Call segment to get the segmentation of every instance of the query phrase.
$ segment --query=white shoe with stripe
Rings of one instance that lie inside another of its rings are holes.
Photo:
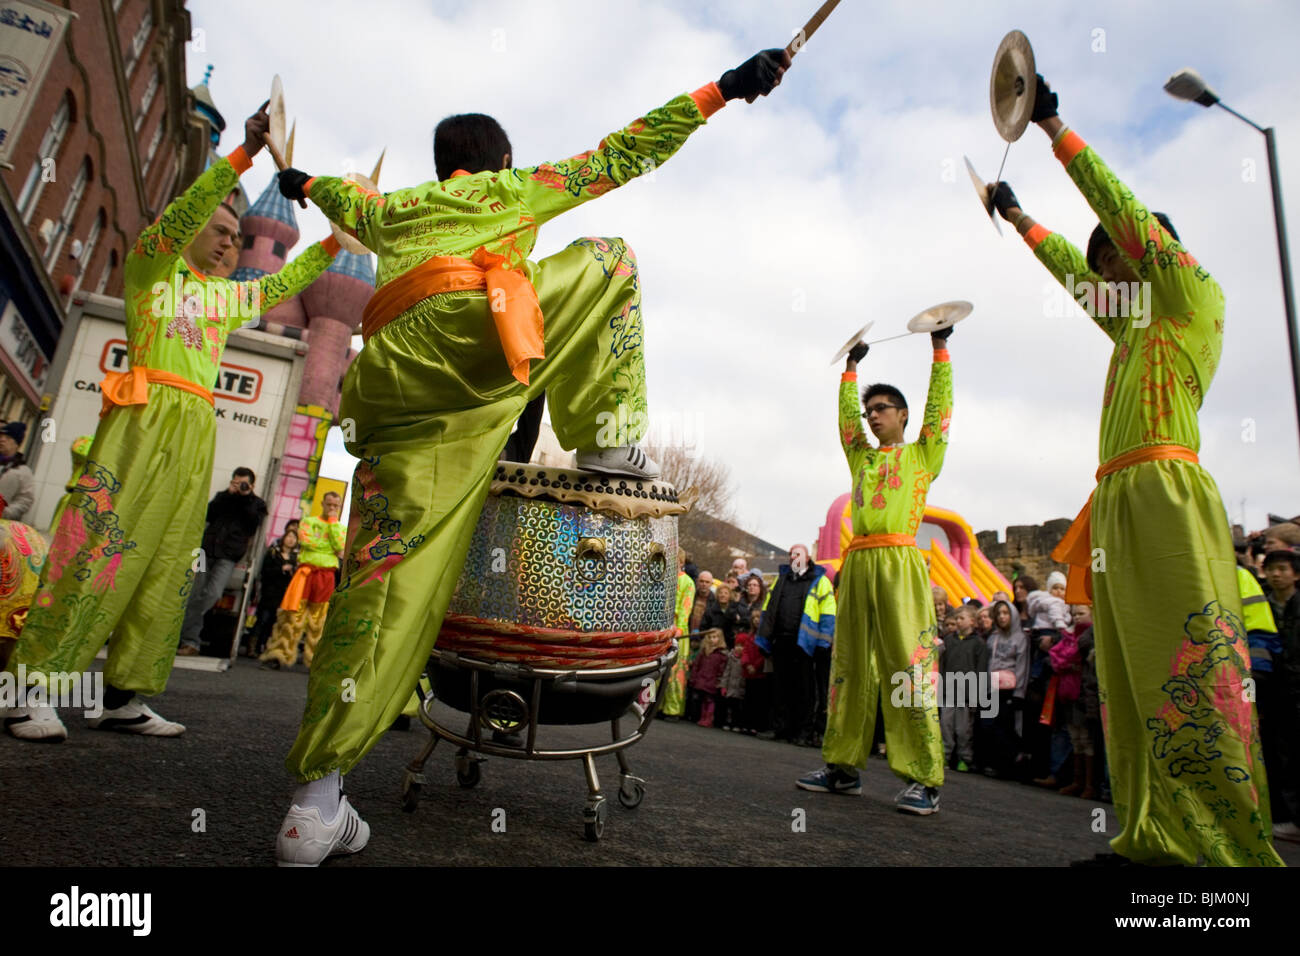
[[[649,479],[654,479],[660,476],[659,466],[637,444],[617,447],[578,452],[576,458],[576,467],[581,470]]]
[[[344,796],[340,796],[339,812],[331,824],[324,823],[319,807],[304,808],[294,804],[288,812],[277,837],[276,852],[277,865],[283,867],[318,867],[328,856],[360,852],[368,844],[370,829]]]

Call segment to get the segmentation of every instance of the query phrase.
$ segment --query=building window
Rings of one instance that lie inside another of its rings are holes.
[[[45,262],[47,269],[52,270],[75,220],[86,186],[91,174],[91,160],[87,157],[83,161],[67,197],[59,220],[51,236]]]
[[[115,250],[111,250],[94,290],[96,294],[103,294],[107,286],[112,273],[117,264],[117,254]]]
[[[256,237],[252,234],[245,234],[242,241],[242,249],[250,249],[253,247]]]
[[[159,88],[161,78],[159,70],[154,70],[149,83],[144,92],[135,120],[135,131],[138,133]]]
[[[51,161],[50,170],[55,173],[53,163],[57,158],[57,154],[70,124],[72,112],[71,95],[67,93],[52,117],[40,144],[31,169],[18,196],[17,207],[24,224],[29,224],[44,186],[45,178],[42,174],[45,168],[43,160],[47,159]]]
[[[282,242],[276,241],[273,244],[273,255],[282,260],[286,257],[287,250],[285,246]]]
[[[147,178],[153,160],[163,138],[166,118],[165,116],[160,119],[157,125],[153,136],[147,149],[143,164],[142,178]]]
[[[125,57],[124,69],[125,73],[129,78],[146,47],[148,38],[153,29],[152,8],[150,4],[146,9],[143,17],[135,34]]]
[[[84,242],[78,259],[75,282],[73,288],[73,292],[80,288],[87,269],[92,261],[97,242],[106,224],[106,212],[101,208],[92,225],[91,229]]]

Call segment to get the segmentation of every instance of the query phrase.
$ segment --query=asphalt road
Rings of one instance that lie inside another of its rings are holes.
[[[614,800],[618,779],[614,757],[597,760],[610,807],[602,841],[583,840],[582,812],[587,794],[580,763],[489,759],[474,790],[456,784],[451,745],[440,743],[427,767],[419,810],[404,814],[399,797],[405,765],[428,738],[424,729],[389,733],[346,780],[346,793],[373,829],[370,844],[360,855],[330,860],[330,867],[418,865],[849,865],[1058,866],[1107,850],[1107,834],[1093,831],[1098,811],[1112,836],[1116,826],[1110,806],[973,775],[950,774],[937,815],[922,819],[898,813],[892,802],[901,785],[882,760],[871,760],[861,798],[796,790],[794,779],[821,764],[816,751],[682,723],[655,722],[648,736],[628,752],[633,771],[649,781],[644,803],[631,811]],[[189,727],[180,739],[145,738],[88,730],[80,713],[63,713],[71,735],[62,745],[30,744],[0,735],[0,771],[6,825],[0,829],[0,866],[260,866],[273,864],[274,837],[294,787],[282,764],[295,733],[305,693],[306,672],[266,672],[242,660],[228,673],[176,670],[154,710]],[[608,725],[554,729],[553,743],[603,742]],[[1280,844],[1279,851],[1290,865],[1300,865],[1300,845]]]

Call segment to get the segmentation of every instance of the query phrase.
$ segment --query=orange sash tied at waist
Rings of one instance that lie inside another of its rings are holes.
[[[436,256],[387,283],[375,293],[363,312],[362,333],[366,340],[389,322],[425,298],[450,291],[486,290],[497,333],[512,375],[523,384],[529,384],[529,361],[544,358],[544,321],[535,289],[524,270],[508,268],[505,257],[479,248],[471,260],[450,256]]]
[[[148,403],[148,384],[153,383],[175,387],[204,398],[210,405],[214,404],[212,392],[180,376],[159,369],[137,366],[126,372],[108,372],[100,384],[102,399],[100,418],[104,417],[114,406],[144,405]]]
[[[915,537],[911,535],[898,533],[881,533],[879,534],[859,535],[854,537],[844,551],[845,556],[852,551],[897,546],[915,546]]]
[[[1091,507],[1095,489],[1062,539],[1051,553],[1052,559],[1069,565],[1065,601],[1070,604],[1092,604],[1091,564],[1092,560],[1091,527]],[[1183,460],[1199,465],[1198,455],[1190,449],[1180,445],[1155,445],[1130,450],[1100,465],[1095,476],[1098,482],[1107,476],[1123,469],[1142,463],[1165,460]]]

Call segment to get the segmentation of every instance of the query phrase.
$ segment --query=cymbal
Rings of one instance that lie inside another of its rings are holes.
[[[989,187],[977,173],[968,157],[963,156],[970,177],[986,213],[994,225],[999,235],[1001,235],[1001,227],[995,214],[992,193]]]
[[[973,304],[964,300],[955,300],[931,307],[919,313],[907,322],[907,329],[913,333],[930,333],[952,326],[969,316],[973,310]]]
[[[1032,48],[1026,35],[1017,29],[1005,35],[998,47],[990,77],[990,100],[994,124],[1001,137],[1009,143],[1019,139],[1029,124],[1033,110],[1036,92],[1036,67]]]
[[[345,231],[335,223],[331,222],[331,232],[343,248],[356,255],[369,255],[371,250],[357,238]],[[377,185],[366,175],[356,172],[349,172],[342,178],[354,182],[372,192],[379,192]]]
[[[874,320],[868,322],[850,337],[838,351],[832,359],[830,364],[834,365],[846,356],[858,342],[862,341],[864,337],[874,324]]]
[[[282,82],[280,77],[277,73],[273,77],[269,104],[267,110],[270,122],[268,133],[276,149],[283,154],[286,146],[286,112]]]

